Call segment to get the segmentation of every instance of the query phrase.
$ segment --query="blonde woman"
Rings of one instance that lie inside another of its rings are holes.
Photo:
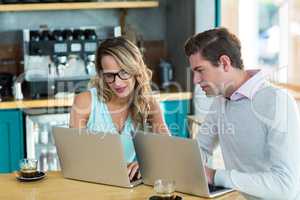
[[[70,127],[79,128],[87,128],[92,131],[101,132],[108,132],[114,134],[120,134],[125,154],[125,157],[128,163],[128,170],[129,178],[132,179],[138,172],[138,164],[135,159],[136,158],[132,138],[132,131],[139,128],[144,128],[149,124],[153,132],[165,134],[170,134],[164,122],[159,105],[151,96],[151,89],[150,85],[151,77],[151,72],[144,63],[139,49],[130,41],[121,37],[111,39],[108,39],[102,42],[98,48],[96,58],[97,77],[91,83],[92,87],[87,91],[76,96],[71,111]]]

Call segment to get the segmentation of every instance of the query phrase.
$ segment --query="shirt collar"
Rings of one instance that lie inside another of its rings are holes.
[[[265,78],[267,74],[262,70],[246,70],[246,72],[250,77],[247,81],[240,86],[230,97],[230,100],[236,101],[245,98],[252,99],[252,98],[255,94],[261,87],[265,81]]]

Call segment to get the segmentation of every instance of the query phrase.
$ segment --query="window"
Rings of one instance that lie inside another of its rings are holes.
[[[275,81],[284,82],[300,83],[300,63],[296,56],[300,54],[300,0],[253,0],[249,1],[245,0],[228,0],[222,1],[221,10],[221,26],[227,27],[229,30],[238,35],[242,43],[242,54],[246,69],[257,68],[261,68],[269,70],[273,73],[271,78]]]

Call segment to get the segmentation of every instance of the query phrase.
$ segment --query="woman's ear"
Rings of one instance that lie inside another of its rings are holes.
[[[221,57],[220,55],[219,61],[221,66],[225,72],[228,72],[231,67],[232,67],[231,63],[231,59],[226,55],[222,55]]]

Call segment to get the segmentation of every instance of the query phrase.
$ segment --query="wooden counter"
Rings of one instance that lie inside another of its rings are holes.
[[[45,179],[35,182],[21,182],[17,181],[14,174],[0,174],[0,186],[1,190],[0,195],[0,200],[94,200],[98,199],[105,200],[147,200],[153,193],[153,188],[149,186],[141,185],[131,189],[110,186],[85,182],[66,179],[63,178],[60,173],[55,173],[53,172],[48,174]],[[244,200],[243,196],[236,192],[232,192],[230,193],[215,199],[224,200]],[[200,200],[205,198],[197,197],[183,194],[179,194],[185,200]]]
[[[300,85],[285,83],[272,83],[278,87],[285,89],[287,89],[287,90],[297,101],[300,100]]]
[[[0,102],[0,109],[17,109],[32,108],[36,108],[57,107],[68,107],[72,106],[73,102],[73,98],[60,98],[56,99],[50,99],[32,100],[14,101]],[[183,100],[188,100],[192,99],[192,93],[190,92],[177,92],[175,93],[165,93],[155,94],[154,96],[160,101],[164,101]],[[279,83],[272,83],[275,85],[282,88],[287,89],[296,100],[300,100],[300,85],[287,84]]]
[[[16,109],[35,108],[39,108],[60,107],[68,107],[72,106],[73,102],[73,98],[60,98],[56,99],[50,99],[32,100],[14,101],[0,102],[0,109]],[[177,92],[175,93],[165,93],[155,94],[154,96],[160,101],[164,101],[183,100],[188,100],[192,99],[192,93],[190,92]],[[275,85],[282,88],[287,89],[296,100],[300,100],[300,85],[285,84],[279,83],[272,83]]]
[[[13,101],[4,102],[0,102],[0,109],[14,109],[35,108],[56,107],[68,107],[72,106],[73,102],[73,98],[61,98],[57,99],[53,99],[33,100]],[[188,100],[192,98],[192,93],[190,92],[180,92],[176,93],[167,93],[155,94],[154,96],[160,101],[184,100]]]

